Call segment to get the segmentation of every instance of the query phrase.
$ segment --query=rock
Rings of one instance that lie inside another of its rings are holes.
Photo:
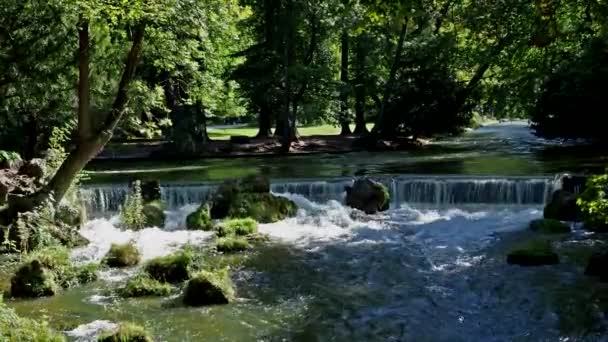
[[[181,251],[174,254],[162,257],[160,257],[150,260],[144,267],[145,272],[152,278],[162,282],[177,283],[187,280],[190,275],[190,268],[194,260],[194,256],[189,251]]]
[[[187,283],[183,300],[186,305],[193,306],[198,306],[224,304],[228,304],[234,300],[234,288],[227,268],[214,273],[203,271],[197,274],[191,279]]]
[[[268,178],[264,176],[260,175],[251,175],[239,181],[238,187],[240,192],[251,193],[270,193],[270,182]]]
[[[507,263],[523,266],[533,266],[557,264],[559,263],[559,256],[554,252],[550,242],[546,240],[532,240],[515,247],[507,256]]]
[[[387,188],[383,184],[366,178],[364,179],[359,179],[355,181],[352,187],[346,187],[346,204],[351,207],[363,211],[367,214],[373,214],[382,211],[388,210],[390,205],[390,195]]]
[[[571,232],[571,227],[567,224],[557,220],[551,219],[540,219],[530,222],[530,230],[540,232],[546,234],[556,234],[567,233]]]
[[[140,253],[136,246],[130,243],[121,245],[117,244],[112,244],[110,249],[102,261],[110,267],[115,267],[119,268],[124,267],[129,267],[137,265],[141,259]]]
[[[119,291],[121,296],[126,298],[133,297],[160,296],[168,296],[171,292],[171,284],[163,283],[144,275],[139,275],[134,278],[130,279],[126,284],[124,288]]]
[[[553,193],[551,201],[547,205],[544,210],[544,218],[549,219],[553,219],[561,221],[581,221],[582,215],[576,202],[577,200],[577,196],[569,192],[562,190],[558,190]]]
[[[145,203],[156,201],[161,201],[161,187],[159,181],[146,181],[141,183],[141,191],[142,197]]]
[[[251,142],[251,138],[247,136],[231,136],[230,138],[230,142],[234,144],[250,144]]]
[[[228,209],[227,215],[223,217],[213,217],[213,209],[212,212],[212,218],[222,219],[223,218],[250,218],[261,223],[274,223],[296,215],[297,211],[297,207],[293,201],[283,197],[273,195],[269,193],[242,193],[235,196]]]
[[[240,193],[237,182],[229,181],[225,182],[219,186],[212,200],[212,204],[210,208],[210,212],[211,218],[215,219],[220,218],[224,218],[228,215],[231,206],[236,196]]]
[[[196,230],[209,231],[213,230],[214,226],[209,213],[209,208],[206,204],[201,206],[194,212],[188,215],[186,219],[186,226],[188,230]]]
[[[80,226],[81,222],[84,220],[81,214],[81,209],[65,204],[60,204],[55,211],[55,219],[60,221],[69,226],[75,227]]]
[[[225,221],[220,224],[216,227],[216,232],[219,237],[232,236],[230,235],[243,236],[250,235],[258,232],[258,222],[250,218],[246,218],[244,219],[234,219]]]
[[[585,270],[585,275],[594,277],[598,277],[603,282],[608,282],[608,252],[603,252],[599,253],[596,253],[592,255]]]
[[[119,325],[118,330],[104,333],[98,338],[97,342],[153,342],[153,339],[149,333],[142,327],[134,324],[128,323],[123,323]]]
[[[32,298],[48,296],[53,296],[58,292],[59,288],[55,281],[55,273],[44,266],[39,260],[32,260],[32,261],[21,266],[11,280],[11,296],[19,298]]]
[[[561,178],[562,186],[562,190],[569,192],[573,194],[581,194],[586,188],[586,184],[589,177],[582,175],[565,175]]]
[[[33,159],[26,162],[21,166],[19,170],[19,174],[28,176],[32,178],[39,179],[43,178],[46,172],[46,162],[42,159]]]
[[[227,253],[231,253],[235,252],[244,251],[250,248],[250,245],[247,239],[240,237],[229,236],[231,237],[225,237],[219,238],[216,242],[216,247],[217,251]]]
[[[165,225],[166,216],[164,210],[164,205],[160,200],[156,200],[151,202],[144,204],[143,210],[143,214],[145,218],[145,227],[156,227],[163,228]]]
[[[7,201],[7,196],[10,191],[10,186],[9,188],[8,183],[5,183],[1,177],[0,180],[0,206],[4,205]]]

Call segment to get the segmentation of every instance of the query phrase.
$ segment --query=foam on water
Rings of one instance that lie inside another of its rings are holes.
[[[97,320],[90,323],[84,324],[79,326],[73,330],[66,332],[66,335],[72,338],[78,342],[87,342],[94,341],[104,332],[109,331],[113,331],[117,329],[118,325],[112,322],[104,320]]]

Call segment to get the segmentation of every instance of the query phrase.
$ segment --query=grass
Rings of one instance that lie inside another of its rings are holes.
[[[230,136],[244,136],[255,137],[258,131],[258,127],[253,127],[245,126],[247,127],[223,128],[208,128],[208,134],[211,139],[220,140],[226,140],[230,139]],[[301,136],[324,135],[338,135],[340,132],[340,127],[327,124],[322,125],[299,127],[298,131]],[[373,127],[373,124],[368,124],[367,126],[370,131]],[[354,130],[355,126],[351,124],[351,130]]]

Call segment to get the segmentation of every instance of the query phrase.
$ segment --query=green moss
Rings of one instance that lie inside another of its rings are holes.
[[[215,272],[202,271],[198,273],[191,279],[187,283],[183,300],[185,304],[192,306],[197,306],[223,304],[228,304],[234,300],[234,287],[230,277],[228,269],[223,269]]]
[[[133,297],[156,296],[166,296],[170,294],[172,289],[170,285],[166,283],[162,283],[157,280],[144,275],[139,275],[134,278],[130,279],[126,284],[119,292],[121,296],[126,297]]]
[[[192,252],[187,250],[183,250],[174,254],[163,257],[156,258],[149,261],[144,268],[145,272],[152,278],[162,282],[176,283],[187,280],[190,274],[190,268],[192,265],[194,260],[194,256]]]
[[[46,322],[40,322],[18,316],[14,311],[4,305],[0,296],[0,341],[7,342],[20,342],[24,341],[37,342],[64,342],[65,338],[60,334],[50,329]]]
[[[277,222],[296,215],[297,211],[297,207],[293,201],[283,197],[273,195],[269,193],[243,193],[236,196],[230,206],[227,217],[232,218],[250,218],[261,223],[270,223]]]
[[[209,231],[213,230],[213,223],[210,216],[209,209],[208,205],[203,205],[194,212],[187,216],[186,225],[188,230],[198,230]]]
[[[164,211],[164,206],[162,202],[157,200],[145,204],[143,208],[143,214],[145,218],[145,227],[164,227],[166,218]]]
[[[216,231],[218,236],[222,237],[231,235],[244,236],[253,234],[258,232],[258,223],[254,220],[250,218],[246,218],[244,219],[234,219],[225,221],[216,227]]]
[[[143,327],[130,323],[124,323],[120,324],[118,330],[114,332],[110,332],[103,334],[98,338],[98,342],[153,342],[153,339],[149,333]]]
[[[11,280],[11,294],[13,297],[26,298],[32,298],[48,296],[54,296],[59,290],[59,286],[57,285],[55,272],[45,267],[37,260],[33,260],[33,261],[26,263],[19,268]]]
[[[530,230],[540,232],[546,234],[553,234],[568,233],[572,230],[569,225],[561,222],[562,221],[551,219],[540,219],[530,222]]]
[[[129,243],[120,245],[118,244],[112,244],[110,249],[102,261],[110,267],[129,267],[137,265],[140,261],[141,257],[139,251],[135,245]]]
[[[251,247],[249,243],[246,238],[236,237],[225,237],[217,239],[216,248],[219,252],[223,252],[228,253],[242,251],[246,250]]]
[[[383,195],[384,193],[384,202],[380,211],[385,211],[389,209],[390,207],[390,193],[388,187],[382,184],[381,184]]]
[[[507,262],[510,264],[515,264],[523,266],[533,266],[555,264],[559,263],[559,257],[553,250],[550,241],[540,239],[528,241],[517,246],[507,255]]]

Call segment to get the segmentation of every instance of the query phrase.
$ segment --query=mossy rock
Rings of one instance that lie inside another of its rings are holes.
[[[531,222],[530,227],[531,230],[546,234],[558,234],[567,233],[571,232],[571,226],[558,220],[550,219],[539,219]]]
[[[194,212],[188,215],[186,219],[186,226],[188,230],[196,230],[209,231],[213,230],[214,226],[210,216],[209,209],[208,205],[203,205]]]
[[[230,277],[228,269],[223,269],[215,272],[202,271],[193,276],[194,277],[187,282],[183,300],[186,305],[193,306],[202,306],[209,305],[228,304],[234,300],[234,287]]]
[[[242,251],[249,249],[250,245],[247,239],[242,237],[224,237],[218,239],[216,243],[216,247],[217,251],[226,253],[230,253]]]
[[[144,270],[150,277],[161,282],[178,283],[187,280],[190,275],[190,268],[194,261],[194,255],[188,251],[181,251],[174,254],[153,259],[146,263]]]
[[[245,236],[257,233],[258,229],[258,223],[254,219],[248,218],[243,219],[237,219],[227,220],[219,224],[216,228],[216,232],[219,237],[223,237],[232,235],[241,236]]]
[[[374,214],[380,211],[385,211],[389,209],[390,205],[390,194],[387,187],[383,184],[370,179],[365,178],[363,179],[357,179],[352,186],[345,187],[346,193],[346,205],[364,212],[367,214]]]
[[[225,218],[229,215],[230,209],[233,205],[236,198],[240,192],[237,182],[231,181],[227,181],[220,185],[216,191],[213,197],[211,205],[209,209],[210,217],[213,219],[221,219]]]
[[[160,200],[156,200],[145,204],[143,208],[143,214],[145,218],[145,227],[158,227],[162,228],[165,224],[166,216],[164,210],[164,205]]]
[[[119,292],[121,296],[126,297],[134,297],[157,296],[166,296],[170,294],[172,289],[171,284],[164,283],[145,275],[140,275],[128,280],[126,284]]]
[[[55,219],[60,221],[71,227],[78,227],[84,221],[82,209],[77,207],[65,204],[60,204],[57,208],[55,212]]]
[[[238,184],[239,191],[243,193],[270,193],[270,182],[268,178],[262,175],[250,175],[240,180]]]
[[[283,197],[273,195],[269,193],[241,193],[236,196],[230,206],[226,217],[230,218],[250,218],[260,223],[274,223],[296,215],[297,211],[297,205],[292,201]],[[226,218],[224,217],[217,217],[220,218]]]
[[[116,331],[104,333],[98,338],[98,342],[152,342],[154,341],[151,335],[142,327],[138,325],[130,323],[121,323]]]
[[[38,260],[32,260],[19,268],[11,280],[11,296],[19,298],[32,298],[49,296],[53,296],[58,292],[60,288],[56,283],[55,274],[52,270],[46,267]]]
[[[124,267],[131,267],[140,263],[141,257],[140,253],[136,246],[130,243],[125,244],[112,244],[110,249],[102,261],[110,267],[115,267],[119,268]]]
[[[558,190],[553,193],[551,200],[544,209],[544,218],[565,221],[581,221],[582,215],[581,211],[577,204],[577,197],[576,195],[563,190]]]
[[[529,266],[550,265],[559,263],[559,258],[552,248],[550,241],[544,240],[532,240],[521,244],[513,249],[507,256],[507,263],[523,266]]]

